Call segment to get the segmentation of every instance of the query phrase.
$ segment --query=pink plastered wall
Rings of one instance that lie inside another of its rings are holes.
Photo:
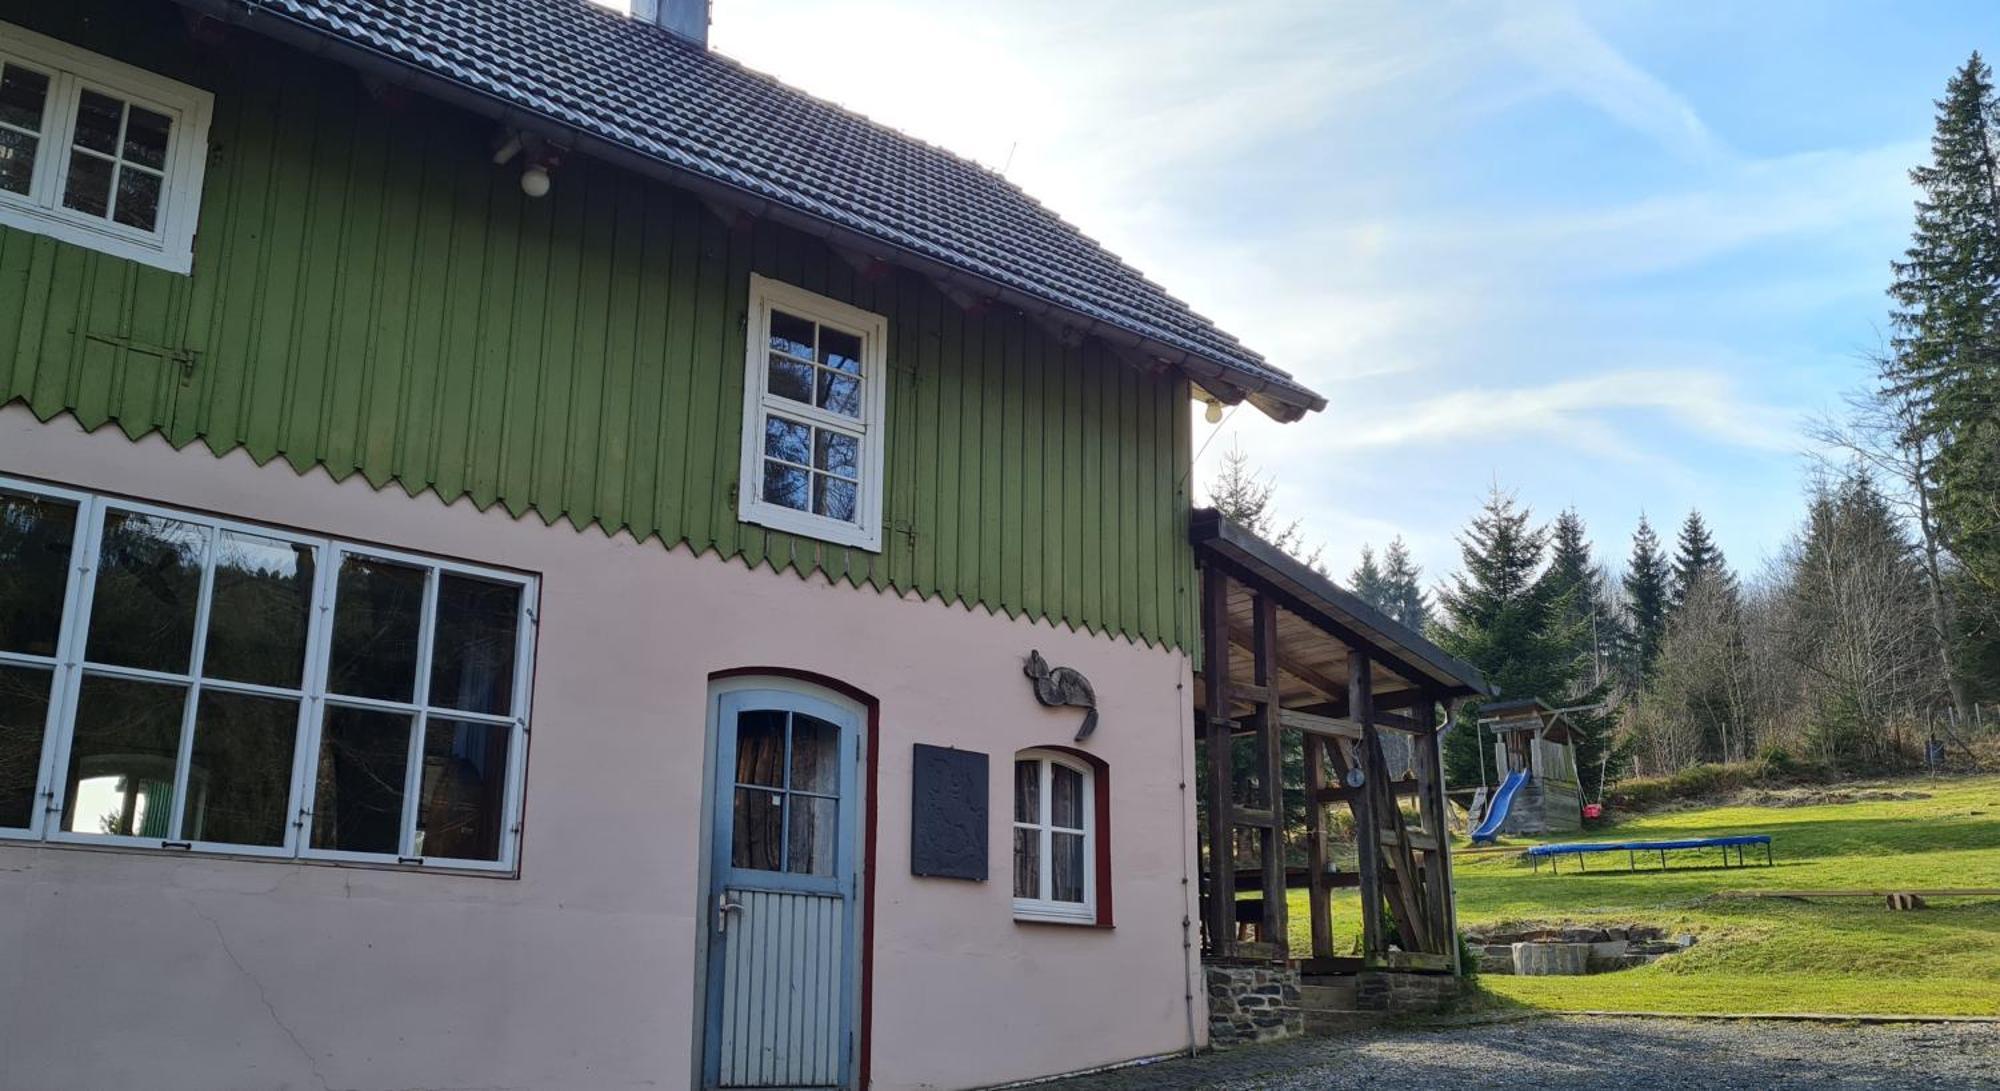
[[[709,676],[752,665],[829,675],[874,697],[880,710],[871,1045],[874,1088],[968,1087],[1071,1071],[1184,1049],[1207,1022],[1199,989],[1190,1002],[1184,920],[1192,918],[1193,797],[1189,662],[1181,652],[766,570],[459,504],[269,464],[81,428],[67,416],[44,424],[16,405],[0,410],[0,472],[540,574],[542,596],[520,876],[512,879],[0,843],[0,1087],[679,1087],[691,1080],[697,1036],[696,950],[707,917],[699,882]],[[1114,929],[1018,924],[1010,914],[1010,755],[1019,748],[1070,742],[1079,713],[1036,705],[1020,666],[1030,647],[1091,677],[1103,722],[1085,748],[1110,765]],[[981,884],[909,875],[911,745],[921,742],[990,754],[991,879]]]

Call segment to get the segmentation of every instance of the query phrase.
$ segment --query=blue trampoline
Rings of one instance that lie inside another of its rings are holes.
[[[1589,853],[1628,851],[1628,869],[1636,871],[1636,859],[1638,852],[1659,853],[1661,870],[1667,870],[1667,852],[1716,848],[1721,850],[1724,866],[1745,866],[1744,847],[1760,845],[1764,846],[1767,866],[1773,866],[1772,837],[1763,833],[1710,838],[1605,842],[1583,842],[1533,846],[1525,854],[1534,862],[1537,873],[1542,859],[1548,859],[1553,873],[1557,870],[1557,859],[1563,856],[1575,855],[1579,870],[1586,870],[1585,859]],[[1730,864],[1730,851],[1735,848],[1735,865]]]

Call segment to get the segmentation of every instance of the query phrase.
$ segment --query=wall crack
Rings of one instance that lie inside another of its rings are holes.
[[[307,1062],[312,1076],[322,1091],[332,1091],[320,1067],[319,1060],[279,1014],[261,980],[249,970],[233,950],[218,920],[202,910],[198,903],[188,902],[190,910],[211,927],[225,956],[243,978],[255,987],[260,1001],[266,1010],[272,1023],[280,1030]]]

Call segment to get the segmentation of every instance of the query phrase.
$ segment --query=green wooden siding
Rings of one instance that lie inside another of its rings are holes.
[[[572,157],[543,201],[520,196],[517,171],[490,165],[493,126],[400,91],[378,100],[351,73],[239,33],[228,48],[194,47],[164,8],[132,40],[108,43],[87,28],[114,22],[0,3],[0,16],[213,90],[216,110],[194,274],[185,278],[0,227],[0,396],[25,401],[43,420],[70,411],[89,429],[112,423],[134,438],[158,430],[177,446],[195,442],[390,486],[662,541],[786,570],[970,604],[1185,648],[1196,641],[1187,538],[1188,392],[1184,381],[1121,363],[1095,341],[1074,344],[1005,309],[960,308],[914,272],[862,273],[815,238],[762,221],[730,224],[689,194],[582,157]],[[883,550],[874,555],[739,523],[735,514],[748,279],[753,270],[887,316],[890,336]]]

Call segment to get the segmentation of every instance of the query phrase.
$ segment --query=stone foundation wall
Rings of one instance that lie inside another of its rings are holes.
[[[1219,1049],[1298,1036],[1304,1033],[1304,1014],[1300,1007],[1299,976],[1296,969],[1287,967],[1204,964],[1209,1010],[1210,1046]]]
[[[1434,974],[1369,971],[1359,975],[1357,983],[1357,1006],[1360,1010],[1402,1014],[1429,1013],[1439,1011],[1458,996],[1461,979],[1448,974]]]

